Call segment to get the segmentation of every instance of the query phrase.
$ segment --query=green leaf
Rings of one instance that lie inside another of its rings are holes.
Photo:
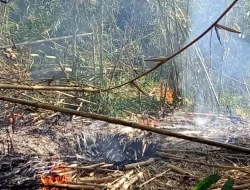
[[[211,175],[202,180],[200,183],[195,186],[193,190],[206,190],[211,186],[221,179],[221,175],[220,177],[218,174],[215,174]]]
[[[232,190],[233,189],[234,181],[233,179],[229,178],[226,182],[221,189],[222,190]]]

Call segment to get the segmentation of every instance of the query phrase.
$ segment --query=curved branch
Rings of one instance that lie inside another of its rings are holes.
[[[119,88],[125,85],[129,84],[138,79],[148,74],[156,69],[171,59],[178,55],[191,46],[199,40],[205,35],[212,29],[217,25],[217,24],[230,10],[238,1],[239,0],[234,0],[230,6],[223,12],[213,24],[209,27],[199,36],[191,42],[175,53],[168,57],[164,58],[159,58],[147,60],[144,61],[155,61],[159,63],[156,66],[142,74],[124,83],[104,90],[102,91],[109,91],[114,89]]]

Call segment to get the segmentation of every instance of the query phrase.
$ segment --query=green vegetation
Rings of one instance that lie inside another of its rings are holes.
[[[193,190],[206,190],[214,184],[216,184],[221,178],[221,176],[217,174],[212,174],[214,175],[211,175],[202,180],[202,181],[195,186]],[[224,184],[221,189],[222,190],[232,190],[233,188],[234,180],[229,178]]]
[[[1,41],[2,45],[10,43],[11,38],[15,43],[30,42],[37,40],[49,40],[47,41],[17,47],[22,47],[22,51],[18,51],[18,57],[17,64],[25,64],[32,77],[38,72],[40,78],[52,78],[69,77],[73,81],[62,85],[79,84],[106,89],[122,84],[143,73],[157,64],[151,61],[142,61],[146,58],[151,57],[168,56],[178,50],[205,30],[207,25],[214,21],[227,5],[226,1],[222,1],[219,6],[213,7],[218,1],[206,1],[202,4],[188,1],[167,1],[105,0],[101,1],[97,0],[79,1],[41,0],[30,1],[20,0],[1,7],[0,12],[5,16],[1,20],[1,34],[6,38]],[[215,33],[205,36],[202,40],[155,71],[137,80],[138,86],[147,93],[144,94],[130,84],[120,88],[97,95],[77,93],[77,96],[91,101],[97,104],[88,104],[83,106],[83,110],[93,112],[101,113],[113,116],[124,116],[124,110],[129,110],[137,113],[160,110],[160,96],[148,96],[156,87],[159,91],[162,81],[167,81],[167,86],[174,91],[176,100],[180,97],[188,110],[195,111],[225,111],[227,106],[232,107],[232,113],[238,115],[242,112],[249,118],[249,96],[248,85],[250,81],[248,48],[250,27],[249,22],[250,3],[245,0],[238,3],[239,8],[231,10],[226,19],[220,21],[223,25],[241,30],[243,33],[240,37],[235,34],[226,31],[220,30],[218,34],[223,45],[221,46]],[[81,36],[59,40],[55,39],[51,40],[48,39],[74,35],[87,34]],[[213,15],[206,12],[213,8]],[[74,67],[77,72],[73,73]]]

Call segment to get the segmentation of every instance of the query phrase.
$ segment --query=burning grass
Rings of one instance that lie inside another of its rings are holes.
[[[67,163],[60,163],[52,162],[52,167],[50,172],[48,173],[50,174],[42,174],[41,177],[41,182],[46,186],[51,185],[55,185],[68,183],[70,176],[67,172],[69,172],[69,171]],[[48,190],[48,188],[47,187],[43,187],[42,190]]]

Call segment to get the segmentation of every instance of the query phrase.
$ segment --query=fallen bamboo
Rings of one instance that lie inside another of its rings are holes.
[[[152,132],[160,134],[174,137],[184,139],[191,141],[214,146],[219,147],[226,148],[232,150],[241,152],[250,153],[250,149],[245,147],[242,147],[214,141],[206,139],[199,137],[195,137],[182,134],[174,132],[164,129],[156,128],[144,125],[134,122],[119,119],[96,114],[87,113],[74,110],[60,107],[47,104],[30,101],[14,98],[4,96],[0,95],[0,100],[6,101],[14,103],[41,108],[69,114],[76,115],[80,116],[97,120],[105,121],[111,123],[127,126],[138,129]]]
[[[108,188],[112,190],[116,190],[118,188],[122,186],[120,185],[123,185],[134,172],[134,170],[132,170],[130,171],[123,176],[112,182],[113,183],[108,184]]]
[[[79,190],[85,189],[83,190],[96,190],[96,187],[94,186],[81,185],[65,184],[49,184],[45,186],[49,187],[62,188],[72,189]]]
[[[167,167],[173,171],[174,171],[181,174],[186,175],[193,178],[197,181],[200,181],[199,177],[192,174],[190,172],[183,169],[174,165],[170,164],[166,164],[166,168]]]
[[[101,178],[96,178],[90,179],[82,178],[76,179],[79,181],[85,183],[103,183],[112,182],[116,180],[118,178],[110,177],[105,177]]]
[[[127,181],[124,183],[121,189],[121,190],[125,190],[129,189],[130,186],[134,184],[134,183],[140,179],[144,178],[143,177],[143,172],[139,172],[139,173],[133,176]]]
[[[147,160],[146,161],[134,163],[132,164],[128,164],[124,166],[126,170],[130,170],[136,168],[134,167],[142,166],[146,166],[151,164],[155,162],[155,159],[153,158],[151,158]]]
[[[4,84],[0,84],[0,89],[8,89],[25,90],[36,90],[53,91],[71,91],[84,92],[99,93],[100,91],[100,90],[92,88],[77,87],[63,86],[42,86],[34,85],[36,86],[22,85],[16,85]]]
[[[93,187],[104,188],[107,186],[105,185],[93,183],[88,183],[76,181],[70,181],[68,182],[69,184],[80,185],[93,186]]]

